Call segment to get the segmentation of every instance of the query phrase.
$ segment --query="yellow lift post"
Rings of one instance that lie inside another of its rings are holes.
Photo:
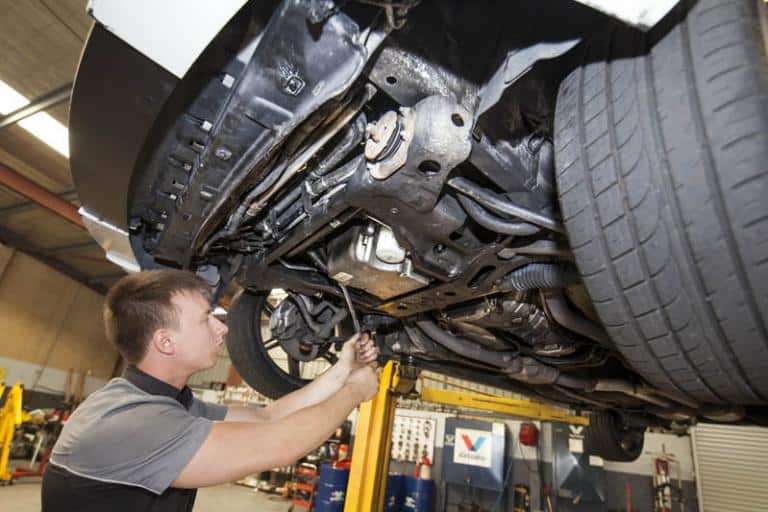
[[[22,422],[22,388],[20,384],[10,386],[4,386],[0,385],[0,484],[8,484],[12,479],[12,475],[8,468],[11,441],[14,435],[15,427]]]
[[[391,441],[397,398],[411,392],[415,386],[417,374],[409,369],[402,369],[400,363],[390,360],[382,370],[378,392],[373,399],[362,404],[359,411],[350,473],[344,511],[349,512],[370,512],[383,509],[391,445]]]
[[[359,412],[350,474],[345,503],[344,512],[364,512],[381,511],[383,507],[390,459],[391,442],[397,399],[414,392],[419,371],[395,361],[389,361],[382,371],[378,393],[372,400],[361,405]],[[542,421],[553,421],[584,426],[589,424],[589,417],[572,414],[562,409],[534,401],[504,398],[469,392],[452,391],[422,386],[417,396],[422,401],[473,409]]]

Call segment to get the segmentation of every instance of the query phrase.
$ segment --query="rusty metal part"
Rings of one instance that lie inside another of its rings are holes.
[[[369,163],[368,167],[369,171],[374,178],[379,180],[386,179],[399,169],[405,165],[409,148],[414,135],[413,116],[411,109],[403,108],[399,113],[392,111],[387,112],[377,121],[368,125],[367,130],[368,137],[365,147],[365,156]]]
[[[369,131],[369,138],[376,138],[366,150],[368,155],[376,155],[372,161],[369,157],[368,169],[372,177],[378,180],[385,180],[401,169],[410,170],[419,181],[431,180],[443,182],[449,171],[468,158],[471,151],[470,125],[471,113],[449,97],[434,95],[423,99],[412,108],[401,108],[399,116],[385,115]]]
[[[366,133],[368,136],[365,146],[365,158],[372,161],[380,157],[386,148],[394,142],[393,139],[398,129],[398,114],[393,111],[388,111],[376,121],[369,124],[366,128]]]

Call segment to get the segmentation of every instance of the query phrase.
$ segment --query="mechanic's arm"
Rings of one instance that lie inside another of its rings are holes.
[[[375,363],[378,359],[379,351],[372,339],[367,333],[353,335],[344,345],[338,361],[331,367],[304,387],[286,395],[265,407],[241,406],[230,406],[224,421],[270,421],[280,419],[294,412],[318,403],[332,396],[340,390],[345,383],[351,372],[358,368]]]
[[[378,387],[378,382],[375,371],[370,367],[363,367],[353,372],[344,384],[333,397],[288,415],[280,420],[265,422],[216,422],[199,450],[171,485],[180,488],[194,488],[219,484],[242,478],[247,475],[273,468],[292,464],[307,453],[324,442],[347,417],[354,407],[375,395]]]

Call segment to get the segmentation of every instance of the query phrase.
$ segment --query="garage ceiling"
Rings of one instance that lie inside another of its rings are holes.
[[[92,23],[86,12],[87,0],[0,0],[3,15],[0,19],[0,80],[32,101],[73,82],[80,55]],[[0,241],[32,255],[94,289],[103,292],[125,272],[107,260],[101,249],[84,230],[19,195],[6,186],[0,186]],[[65,199],[75,207],[79,206],[70,171],[68,159],[35,137],[15,123],[0,130],[0,163],[47,190]],[[64,125],[68,126],[68,100],[45,111]]]

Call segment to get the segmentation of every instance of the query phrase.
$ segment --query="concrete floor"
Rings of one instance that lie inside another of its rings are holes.
[[[250,488],[232,484],[226,484],[198,490],[194,512],[287,512],[290,507],[290,502],[279,497],[257,492]],[[11,486],[0,487],[0,511],[27,512],[40,512],[40,500],[41,478],[30,478],[17,481]]]

